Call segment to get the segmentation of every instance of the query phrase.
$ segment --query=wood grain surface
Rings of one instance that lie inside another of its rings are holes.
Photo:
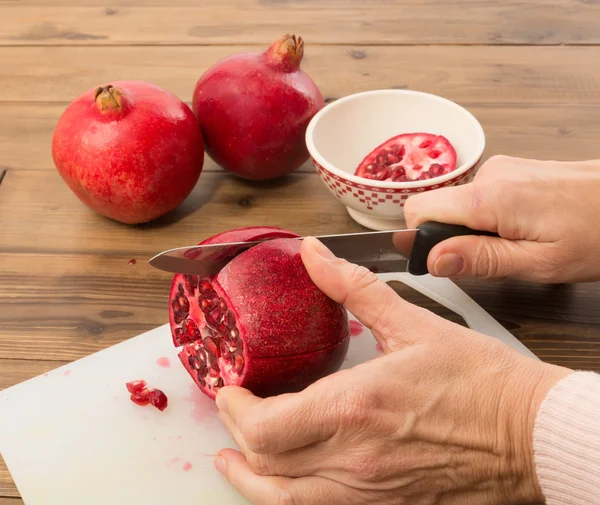
[[[235,51],[261,49],[285,32],[301,34],[306,40],[305,70],[313,77],[329,101],[362,90],[382,88],[416,89],[445,96],[470,109],[483,124],[487,137],[485,157],[495,154],[562,160],[600,158],[600,2],[592,0],[543,0],[492,2],[485,0],[206,0],[111,0],[56,0],[51,7],[45,0],[0,0],[0,171],[7,170],[0,186],[0,389],[6,388],[166,323],[170,275],[150,268],[145,261],[159,250],[192,243],[229,228],[259,224],[283,226],[303,235],[363,231],[329,193],[309,164],[281,180],[265,183],[245,182],[224,172],[207,157],[200,183],[178,210],[148,225],[127,226],[104,219],[85,208],[68,189],[53,166],[49,145],[57,119],[72,99],[89,88],[119,79],[151,80],[189,102],[197,78],[212,64]],[[493,284],[477,281],[459,281],[460,286],[544,361],[580,369],[600,370],[600,284],[545,286],[512,281]],[[462,325],[460,317],[397,282],[393,286],[400,295]],[[6,467],[0,458],[0,505],[23,504]]]

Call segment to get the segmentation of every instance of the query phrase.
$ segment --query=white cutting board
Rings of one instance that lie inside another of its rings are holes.
[[[216,405],[198,390],[179,362],[166,324],[151,331],[0,392],[0,451],[26,505],[164,505],[170,503],[181,505],[227,505],[248,504],[213,467],[214,454],[223,447],[236,447],[216,417]],[[401,281],[460,314],[472,328],[503,341],[523,353],[533,356],[526,348],[450,280],[404,274],[384,274],[381,279]],[[150,386],[162,389],[169,398],[168,408],[161,412],[151,406],[139,407],[130,401],[124,383],[143,378]],[[343,367],[348,368],[377,356],[376,342],[369,330],[352,337],[348,358]],[[351,315],[351,329],[360,326]]]

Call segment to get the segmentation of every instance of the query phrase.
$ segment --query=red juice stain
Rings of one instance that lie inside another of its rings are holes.
[[[177,462],[180,461],[180,458],[176,457],[174,457],[165,464],[167,467],[172,465]]]
[[[47,373],[42,374],[45,376],[43,377],[47,377],[50,375]]]
[[[133,258],[129,260],[128,264],[131,266],[135,265],[137,262],[138,261],[134,258]]]
[[[183,470],[186,472],[190,471],[192,468],[192,464],[189,462],[185,462],[183,466]]]
[[[71,372],[70,370],[65,370],[63,374],[64,376],[68,376]]]
[[[375,347],[378,352],[383,353],[384,351],[380,343],[377,343]]]
[[[156,362],[156,363],[159,367],[166,368],[170,368],[170,359],[167,357],[159,357]]]
[[[360,322],[353,320],[349,322],[350,334],[352,336],[356,336],[360,335],[363,331],[364,327]]]
[[[177,440],[181,440],[183,438],[182,435],[178,435],[180,436],[177,436]]]

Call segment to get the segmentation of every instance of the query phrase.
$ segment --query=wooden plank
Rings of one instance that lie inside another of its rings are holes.
[[[579,105],[555,104],[505,104],[496,105],[463,101],[462,105],[468,108],[482,122],[487,138],[485,157],[495,154],[505,154],[532,158],[566,160],[594,159],[598,157],[597,140],[600,136],[600,104]],[[53,103],[0,102],[0,168],[9,168],[1,189],[6,184],[10,174],[24,170],[40,170],[55,171],[51,155],[51,138],[57,119],[64,109],[65,105]],[[204,174],[222,170],[206,155]],[[298,173],[315,173],[309,161],[299,169]],[[6,197],[0,191],[0,202]],[[202,175],[200,180],[205,182],[206,176]],[[255,185],[257,190],[263,186]]]
[[[4,233],[0,263],[0,333],[4,337],[0,358],[71,361],[167,322],[168,291],[172,275],[151,269],[144,261],[157,251],[197,241],[225,229],[260,224],[283,226],[304,235],[357,231],[362,229],[350,220],[344,208],[332,198],[315,174],[297,174],[267,185],[246,183],[225,174],[209,173],[179,214],[153,225],[129,227],[103,219],[88,211],[69,192],[57,175],[50,171],[14,171],[7,174],[1,193],[0,226]],[[485,283],[461,283],[474,298],[546,359],[553,362],[582,364],[597,368],[600,363],[599,314],[600,284],[581,285],[560,290],[544,287],[508,283],[492,289]],[[137,260],[135,266],[128,263],[133,257]],[[306,200],[307,193],[311,195],[310,205]],[[414,293],[406,296],[414,300]]]
[[[369,89],[388,88],[403,88],[416,89],[442,95],[459,102],[499,104],[538,104],[559,103],[600,104],[600,67],[590,62],[600,61],[600,47],[439,47],[357,47],[307,45],[303,67],[315,81],[326,98],[330,99]],[[221,47],[163,47],[157,48],[135,47],[36,47],[0,48],[0,101],[61,102],[65,105],[82,92],[113,80],[137,79],[150,81],[174,93],[186,102],[190,102],[196,82],[203,72],[216,62],[234,53],[252,49],[248,46],[225,46]]]
[[[436,0],[352,1],[330,0],[210,0],[198,2],[180,0],[167,7],[159,0],[110,2],[109,6],[99,0],[89,0],[85,2],[63,1],[51,6],[42,0],[30,0],[18,3],[4,0],[0,5],[0,45],[196,45],[234,43],[265,44],[287,32],[300,33],[309,43],[340,44],[593,44],[600,42],[600,5],[596,2],[566,2],[562,0],[539,0],[527,2],[512,0],[496,3],[485,0],[457,0],[440,2]]]

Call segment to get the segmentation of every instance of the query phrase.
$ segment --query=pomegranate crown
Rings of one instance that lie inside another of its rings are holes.
[[[304,49],[304,42],[301,36],[287,34],[278,40],[272,43],[266,52],[267,62],[271,67],[278,69],[284,72],[292,72],[298,70],[303,57]]]

